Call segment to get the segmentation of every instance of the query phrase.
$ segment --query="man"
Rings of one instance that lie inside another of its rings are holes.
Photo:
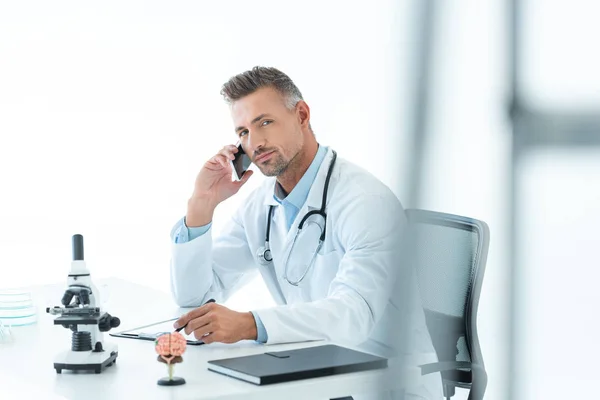
[[[256,166],[268,179],[252,193],[232,217],[220,236],[213,238],[211,229],[214,210],[223,201],[236,194],[253,174],[248,170],[240,181],[232,180],[230,162],[238,151],[236,146],[227,146],[205,163],[197,176],[186,214],[172,229],[171,287],[177,303],[184,307],[199,307],[176,320],[175,327],[186,325],[185,332],[207,343],[218,342],[232,343],[242,340],[254,340],[268,344],[324,339],[343,345],[352,346],[386,356],[397,354],[434,354],[416,293],[413,271],[401,262],[404,255],[402,245],[406,221],[403,208],[389,188],[363,169],[345,160],[317,142],[310,123],[310,108],[289,76],[274,68],[256,67],[230,79],[223,87],[222,94],[229,105],[236,133],[244,151]],[[247,274],[258,269],[278,306],[267,309],[237,312],[220,304],[234,291],[246,282]],[[218,302],[203,305],[211,297]]]

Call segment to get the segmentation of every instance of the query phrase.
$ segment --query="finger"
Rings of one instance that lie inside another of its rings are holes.
[[[209,159],[209,163],[214,164],[220,164],[219,160],[218,159],[218,155],[217,155],[213,156],[213,157]]]
[[[242,186],[247,182],[252,175],[253,175],[254,171],[250,170],[247,170],[243,175],[240,181],[237,182],[237,185],[241,187]]]
[[[227,148],[223,148],[218,154],[223,156],[227,159],[229,160],[233,160],[235,159],[235,155],[233,151],[232,150]],[[237,149],[236,150],[237,152]]]
[[[223,147],[216,153],[219,154],[224,154],[227,152],[235,153],[239,150],[238,149],[236,145],[227,145]]]
[[[227,165],[229,161],[224,155],[220,154],[213,156],[213,160],[221,166],[226,168]]]
[[[193,333],[194,337],[198,340],[204,340],[205,336],[212,333],[214,329],[213,323],[209,323],[211,324],[205,325],[193,331]]]
[[[188,323],[192,320],[200,317],[212,310],[216,303],[208,303],[185,314],[178,319],[174,324],[175,329],[176,329]]]
[[[208,324],[212,321],[212,314],[209,312],[200,317],[194,319],[189,322],[186,326],[185,331],[188,335],[195,331],[195,330],[200,328]]]
[[[234,158],[232,154],[232,156],[233,158],[229,158],[225,156],[221,156],[221,158],[222,164],[224,168],[227,168],[229,165],[230,160],[233,160]]]
[[[190,319],[189,313],[183,314],[180,318],[175,321],[173,325],[174,329],[177,329],[187,324]]]
[[[217,156],[213,156],[208,162],[207,164],[210,164],[211,167],[219,169],[222,168],[222,164],[218,158]]]
[[[198,340],[202,340],[205,344],[209,344],[217,341],[217,337],[214,333],[210,333],[210,334],[204,336],[200,339]]]

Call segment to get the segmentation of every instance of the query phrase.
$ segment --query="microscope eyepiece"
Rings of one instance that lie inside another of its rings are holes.
[[[84,253],[83,236],[80,234],[75,234],[72,239],[73,245],[73,261],[84,260]]]

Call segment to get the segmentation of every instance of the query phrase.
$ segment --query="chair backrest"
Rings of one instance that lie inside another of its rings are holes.
[[[489,244],[489,228],[485,222],[460,216],[425,210],[411,209],[406,211],[411,230],[412,250],[417,273],[420,293],[427,320],[427,324],[439,361],[464,361],[484,366],[482,355],[477,334],[477,311]],[[456,387],[470,387],[472,377],[469,371],[450,371],[441,373],[444,381],[452,381]]]

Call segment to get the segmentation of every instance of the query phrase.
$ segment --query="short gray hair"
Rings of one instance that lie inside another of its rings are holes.
[[[255,66],[252,69],[231,77],[223,86],[221,92],[227,103],[229,104],[250,94],[261,88],[270,87],[278,91],[284,98],[285,104],[288,109],[293,109],[299,101],[303,99],[301,92],[290,78],[284,73],[273,67],[267,67]]]

